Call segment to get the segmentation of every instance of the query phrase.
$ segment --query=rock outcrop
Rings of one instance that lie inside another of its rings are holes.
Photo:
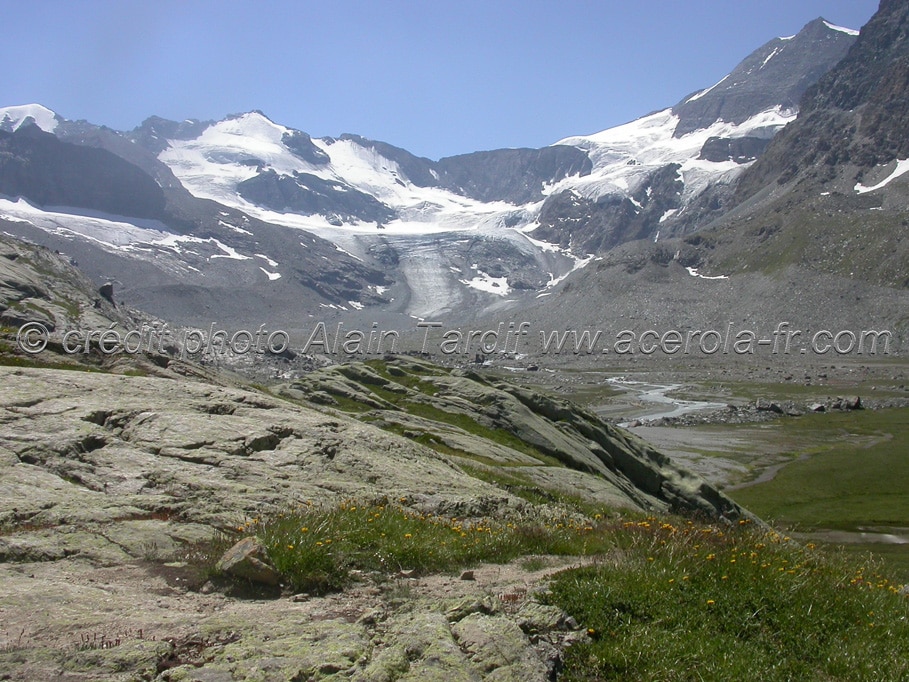
[[[502,382],[494,382],[470,371],[446,369],[412,357],[389,357],[383,360],[329,367],[311,374],[292,385],[287,394],[353,410],[359,418],[445,453],[468,466],[482,469],[488,477],[508,479],[505,489],[519,494],[544,492],[554,498],[577,494],[610,506],[657,511],[671,511],[737,519],[747,513],[700,478],[675,466],[669,459],[631,433],[608,424],[569,402]]]
[[[566,616],[536,604],[525,585],[496,599],[487,596],[500,577],[525,571],[516,567],[474,570],[474,580],[426,576],[380,590],[367,584],[324,598],[248,602],[196,589],[186,559],[217,531],[312,500],[396,499],[417,510],[463,516],[498,515],[530,505],[522,497],[534,488],[554,501],[568,493],[594,503],[640,508],[684,507],[739,512],[698,484],[634,438],[599,423],[569,405],[522,390],[488,384],[479,376],[442,370],[424,362],[404,358],[377,366],[341,366],[289,391],[351,406],[373,388],[374,426],[323,406],[319,410],[261,393],[183,379],[34,368],[0,367],[0,421],[0,607],[6,627],[0,665],[14,679],[44,679],[63,668],[71,679],[192,679],[201,666],[208,679],[281,679],[337,676],[344,679],[426,679],[425,675],[472,679],[549,680],[565,643],[580,635]],[[242,556],[251,557],[257,583],[277,580],[252,540],[236,550],[238,571],[247,579]]]
[[[236,525],[239,520],[307,501],[349,497],[406,497],[427,510],[448,503],[468,505],[508,504],[512,498],[501,490],[464,474],[455,464],[430,449],[344,417],[328,415],[259,394],[186,380],[35,369],[0,368],[4,430],[0,440],[4,490],[0,523],[16,527],[24,524],[52,529],[164,516],[217,528]]]

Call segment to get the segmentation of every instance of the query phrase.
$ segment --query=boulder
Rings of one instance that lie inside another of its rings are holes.
[[[255,537],[246,537],[237,543],[226,552],[216,565],[216,569],[223,573],[255,583],[275,586],[280,584],[281,576],[271,564],[265,547]]]
[[[101,286],[98,291],[101,296],[106,300],[113,305],[115,305],[114,296],[114,286],[112,282],[107,282]]]

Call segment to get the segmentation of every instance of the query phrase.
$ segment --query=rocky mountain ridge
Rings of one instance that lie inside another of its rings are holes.
[[[835,26],[820,17],[807,24],[797,35],[775,38],[756,50],[738,65],[735,69],[713,86],[692,94],[675,105],[672,110],[680,119],[674,133],[675,138],[706,127],[718,120],[741,125],[757,111],[765,111],[778,106],[783,110],[798,110],[804,93],[844,57],[859,34],[857,30]]]
[[[879,10],[863,28],[844,59],[802,95],[799,116],[772,138],[763,154],[715,199],[725,208],[717,214],[698,200],[688,210],[702,211],[706,223],[696,231],[654,243],[646,239],[620,244],[597,261],[595,272],[586,269],[547,297],[534,313],[540,325],[555,325],[568,314],[572,319],[600,319],[602,328],[687,329],[725,328],[729,324],[750,328],[771,327],[786,319],[804,330],[889,329],[904,347],[909,334],[904,310],[907,303],[907,217],[909,190],[906,183],[905,70],[909,15],[903,2],[882,2]],[[719,189],[715,187],[703,196],[710,200]]]
[[[866,284],[895,289],[893,297],[906,288],[905,265],[908,257],[906,233],[907,187],[904,177],[909,151],[906,123],[909,12],[903,3],[885,1],[865,27],[845,58],[802,96],[799,117],[770,143],[764,155],[743,174],[730,201],[731,213],[692,238],[701,240],[700,254],[707,262],[728,272],[751,270],[770,272],[786,266],[812,270]]]
[[[740,174],[760,156],[772,138],[798,115],[798,100],[808,87],[842,59],[856,39],[857,31],[834,26],[820,17],[806,25],[797,35],[774,39],[750,54],[729,74],[713,86],[692,94],[670,108],[617,128],[592,135],[562,139],[560,143],[586,148],[595,165],[589,177],[556,186],[540,212],[537,234],[579,250],[599,253],[631,240],[664,238],[691,232],[723,213],[729,194]]]
[[[906,133],[906,65],[909,60],[909,42],[907,38],[907,9],[902,3],[883,0],[879,11],[864,28],[854,47],[838,66],[807,91],[801,102],[802,116],[772,148],[769,155],[746,174],[737,193],[737,200],[742,201],[755,193],[756,189],[775,182],[782,185],[797,179],[817,178],[823,184],[835,178],[838,173],[852,173],[855,188],[874,185],[863,177],[874,167],[909,157]]]
[[[0,171],[1,215],[17,223],[9,231],[71,254],[95,278],[117,280],[130,303],[182,323],[198,322],[216,299],[222,300],[219,318],[247,322],[264,307],[297,319],[312,315],[354,312],[364,307],[385,314],[430,317],[470,314],[530,304],[566,276],[589,263],[588,253],[601,253],[630,240],[657,240],[692,230],[722,212],[735,179],[763,150],[768,140],[795,116],[794,97],[843,55],[856,36],[818,18],[791,39],[772,41],[752,54],[720,84],[690,96],[672,108],[596,135],[568,138],[543,150],[507,149],[473,153],[431,161],[390,145],[353,135],[316,139],[252,111],[215,122],[173,122],[153,117],[128,134],[64,118],[38,106],[0,109],[0,129],[8,155]],[[116,193],[121,203],[111,203],[112,193],[102,189],[76,190],[104,176],[102,150],[136,167],[117,180],[144,174],[154,180]],[[53,147],[60,160],[28,166],[39,148]],[[78,168],[78,181],[54,173],[57,168]],[[29,124],[56,138],[56,143],[29,129]]]

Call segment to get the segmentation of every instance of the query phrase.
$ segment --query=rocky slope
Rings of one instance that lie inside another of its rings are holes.
[[[5,423],[0,443],[0,607],[3,616],[0,658],[6,679],[195,679],[271,679],[338,675],[339,679],[408,679],[432,674],[477,679],[549,679],[562,647],[577,635],[560,611],[538,605],[530,591],[543,576],[512,567],[477,570],[477,584],[428,575],[395,588],[394,575],[357,585],[342,594],[315,599],[247,601],[200,589],[192,558],[216,533],[308,503],[397,501],[418,512],[464,517],[498,517],[562,507],[570,499],[611,508],[695,511],[734,520],[746,513],[706,483],[680,470],[642,442],[561,401],[403,358],[379,367],[343,366],[286,389],[289,400],[180,377],[174,365],[157,377],[0,366],[0,419]],[[354,411],[354,420],[336,407]]]
[[[3,237],[0,264],[6,339],[0,350],[0,421],[5,425],[0,436],[0,664],[7,679],[184,679],[203,674],[209,679],[281,678],[337,675],[346,679],[403,679],[433,674],[478,679],[549,679],[563,646],[580,635],[561,612],[538,604],[530,591],[545,574],[511,567],[479,570],[476,584],[425,575],[396,591],[393,575],[359,583],[341,595],[293,601],[247,601],[201,588],[194,557],[220,532],[231,534],[248,519],[272,516],[310,502],[327,505],[345,500],[381,503],[391,499],[419,513],[472,518],[577,513],[585,506],[628,512],[672,511],[732,521],[751,517],[711,485],[677,467],[646,443],[565,401],[408,356],[324,368],[267,393],[179,359],[179,346],[151,354],[99,352],[95,338],[90,352],[68,353],[59,336],[63,330],[130,329],[153,321],[117,304],[108,290],[98,293],[65,259],[45,249]],[[16,350],[16,326],[41,322],[51,333],[47,349],[31,355]]]
[[[909,257],[905,216],[909,203],[905,173],[909,147],[905,117],[907,97],[906,76],[909,59],[909,13],[904,3],[884,1],[841,63],[804,94],[798,119],[775,138],[759,161],[742,176],[733,200],[736,209],[699,236],[708,247],[699,249],[705,260],[728,273],[757,270],[769,273],[792,267],[901,291],[906,289],[905,263]]]
[[[97,287],[74,267],[68,259],[43,247],[0,234],[0,322],[5,336],[10,335],[3,348],[7,352],[14,351],[12,337],[25,324],[38,323],[44,326],[53,337],[50,341],[48,351],[60,350],[59,344],[62,333],[68,330],[101,330],[117,324],[123,329],[158,323],[149,316],[117,305],[113,286]]]

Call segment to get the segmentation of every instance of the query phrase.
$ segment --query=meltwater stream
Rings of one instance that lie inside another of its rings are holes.
[[[690,413],[705,410],[719,409],[725,407],[724,403],[701,401],[692,401],[669,397],[665,394],[681,388],[683,384],[675,384],[663,385],[644,382],[627,380],[622,377],[607,378],[608,383],[623,387],[637,394],[638,398],[643,402],[652,403],[657,407],[628,421],[620,423],[619,426],[627,428],[634,422],[647,422],[666,417],[677,417]]]

